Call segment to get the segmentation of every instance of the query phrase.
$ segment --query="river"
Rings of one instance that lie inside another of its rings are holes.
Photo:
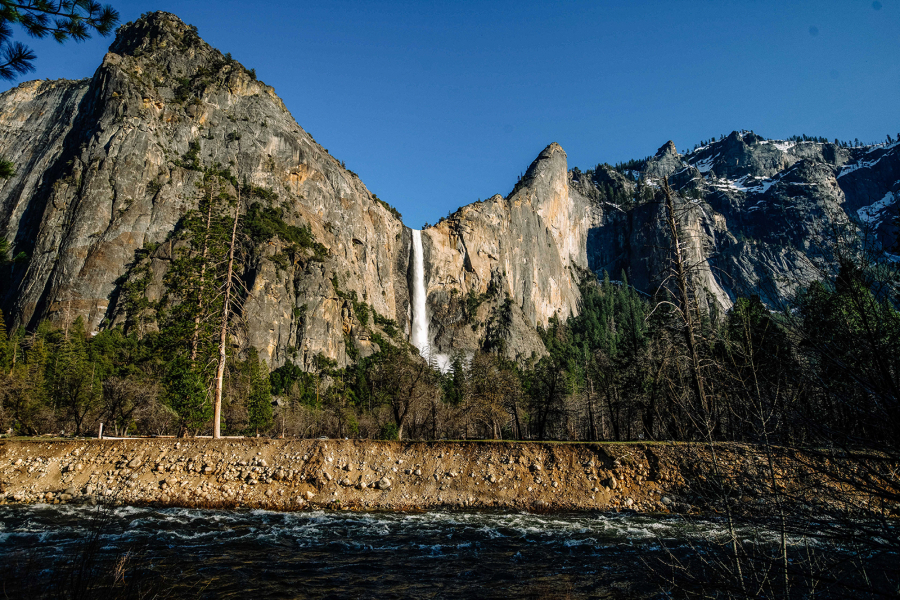
[[[345,511],[314,511],[287,513],[254,510],[220,511],[199,509],[119,507],[105,509],[72,505],[0,506],[0,552],[6,589],[16,597],[54,593],[72,586],[85,561],[97,567],[88,578],[101,579],[114,571],[114,560],[129,551],[126,577],[174,597],[244,598],[665,598],[665,582],[659,568],[674,554],[724,534],[721,522],[637,514],[548,514],[436,511],[417,513],[361,513]]]
[[[0,506],[0,551],[6,564],[27,559],[47,567],[59,556],[68,561],[85,553],[86,540],[96,533],[102,553],[108,558],[129,550],[138,554],[141,568],[157,570],[186,595],[222,598],[334,598],[611,597],[654,596],[661,583],[648,576],[643,562],[661,554],[660,541],[685,538],[685,521],[632,514],[564,514],[544,515],[482,512],[366,513],[323,511],[292,513],[119,507],[105,510],[80,506]],[[36,577],[53,575],[46,569]]]

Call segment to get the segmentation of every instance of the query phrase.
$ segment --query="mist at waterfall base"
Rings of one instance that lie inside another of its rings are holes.
[[[708,536],[724,535],[724,525],[713,521],[688,522],[678,517],[632,514],[562,514],[543,515],[493,512],[356,513],[347,511],[313,511],[284,513],[255,510],[217,510],[133,507],[106,508],[69,505],[0,506],[0,574],[11,597],[36,597],[22,592],[37,588],[40,597],[51,597],[53,574],[81,560],[86,539],[97,534],[99,572],[104,572],[128,551],[136,568],[129,577],[144,577],[170,592],[163,597],[236,598],[422,598],[496,598],[519,597],[556,598],[659,598],[663,582],[648,570],[665,563],[671,550],[689,561],[694,546]],[[29,560],[36,566],[25,581],[23,564]]]
[[[450,355],[432,352],[429,334],[429,320],[427,312],[427,294],[425,284],[423,247],[421,230],[412,229],[412,249],[413,283],[411,293],[412,321],[410,337],[411,344],[419,350],[421,356],[434,365],[445,374],[451,367],[451,360]]]

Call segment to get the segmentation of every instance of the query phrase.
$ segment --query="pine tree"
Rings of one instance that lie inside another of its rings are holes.
[[[71,334],[63,338],[56,349],[53,362],[51,387],[53,400],[56,407],[75,423],[75,436],[81,435],[86,418],[91,411],[98,407],[101,393],[101,375],[96,364],[89,359],[83,319],[79,316],[72,325]]]
[[[247,402],[248,422],[248,429],[252,432],[267,431],[272,425],[272,406],[271,389],[268,368],[264,362],[260,360],[255,349],[251,348],[248,353],[248,358],[246,362],[249,379],[249,394]]]
[[[37,428],[37,417],[42,407],[46,406],[46,399],[45,372],[48,361],[48,352],[43,338],[34,336],[31,343],[24,361],[17,362],[11,370],[8,380],[8,388],[12,393],[7,396],[5,402],[5,408],[11,416],[13,429],[19,434],[34,435],[40,433]]]
[[[167,403],[178,415],[180,420],[179,433],[182,437],[193,431],[201,429],[212,418],[212,407],[209,401],[209,392],[204,375],[187,357],[179,355],[167,363],[164,381]]]
[[[227,256],[226,234],[230,234],[231,220],[222,215],[229,210],[229,195],[224,191],[222,177],[215,171],[206,171],[199,185],[200,195],[199,209],[187,213],[181,220],[181,240],[188,242],[187,246],[178,251],[165,279],[166,289],[162,327],[167,343],[178,352],[187,347],[192,362],[202,365],[209,362],[215,354],[217,345],[217,321],[213,316],[218,314],[221,302],[217,272]]]
[[[623,315],[625,327],[622,337],[623,342],[627,345],[629,354],[634,355],[644,346],[646,326],[645,322],[646,306],[637,292],[628,283],[627,275],[623,269],[621,274],[622,284],[620,295],[622,305],[618,312]]]
[[[10,340],[9,342],[4,316],[2,310],[0,310],[0,376],[9,371],[11,367],[11,362],[10,357],[11,353]]]
[[[182,434],[202,428],[201,418],[209,412],[214,417],[213,428],[214,437],[219,437],[221,424],[221,404],[224,385],[224,374],[229,348],[228,339],[238,314],[235,253],[239,228],[240,200],[235,201],[229,190],[240,190],[236,180],[226,171],[207,169],[201,182],[199,208],[186,214],[182,221],[181,238],[188,243],[177,255],[166,277],[166,294],[162,319],[162,335],[171,357],[166,378],[167,398],[182,420]],[[203,402],[211,406],[209,411],[203,408]]]
[[[600,323],[603,334],[603,341],[601,348],[611,359],[617,355],[617,334],[615,308],[615,289],[610,280],[608,272],[604,271],[604,276],[601,288],[601,314]]]

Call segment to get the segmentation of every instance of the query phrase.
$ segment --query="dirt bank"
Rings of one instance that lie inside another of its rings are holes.
[[[453,507],[575,511],[629,509],[648,512],[704,511],[708,502],[698,490],[711,471],[708,448],[678,444],[572,444],[501,442],[390,442],[351,440],[280,440],[138,439],[134,440],[0,441],[0,503],[110,502],[195,507],[254,507],[278,510],[295,510],[310,507],[402,510]],[[765,504],[771,487],[762,454],[751,446],[725,445],[717,448],[717,466],[728,474],[736,501],[750,505]],[[787,492],[797,480],[815,491],[801,465],[779,466],[776,486]]]

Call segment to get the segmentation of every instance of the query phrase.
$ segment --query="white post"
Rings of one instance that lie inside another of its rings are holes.
[[[103,423],[101,422],[99,426],[98,440],[99,439],[103,440]]]

